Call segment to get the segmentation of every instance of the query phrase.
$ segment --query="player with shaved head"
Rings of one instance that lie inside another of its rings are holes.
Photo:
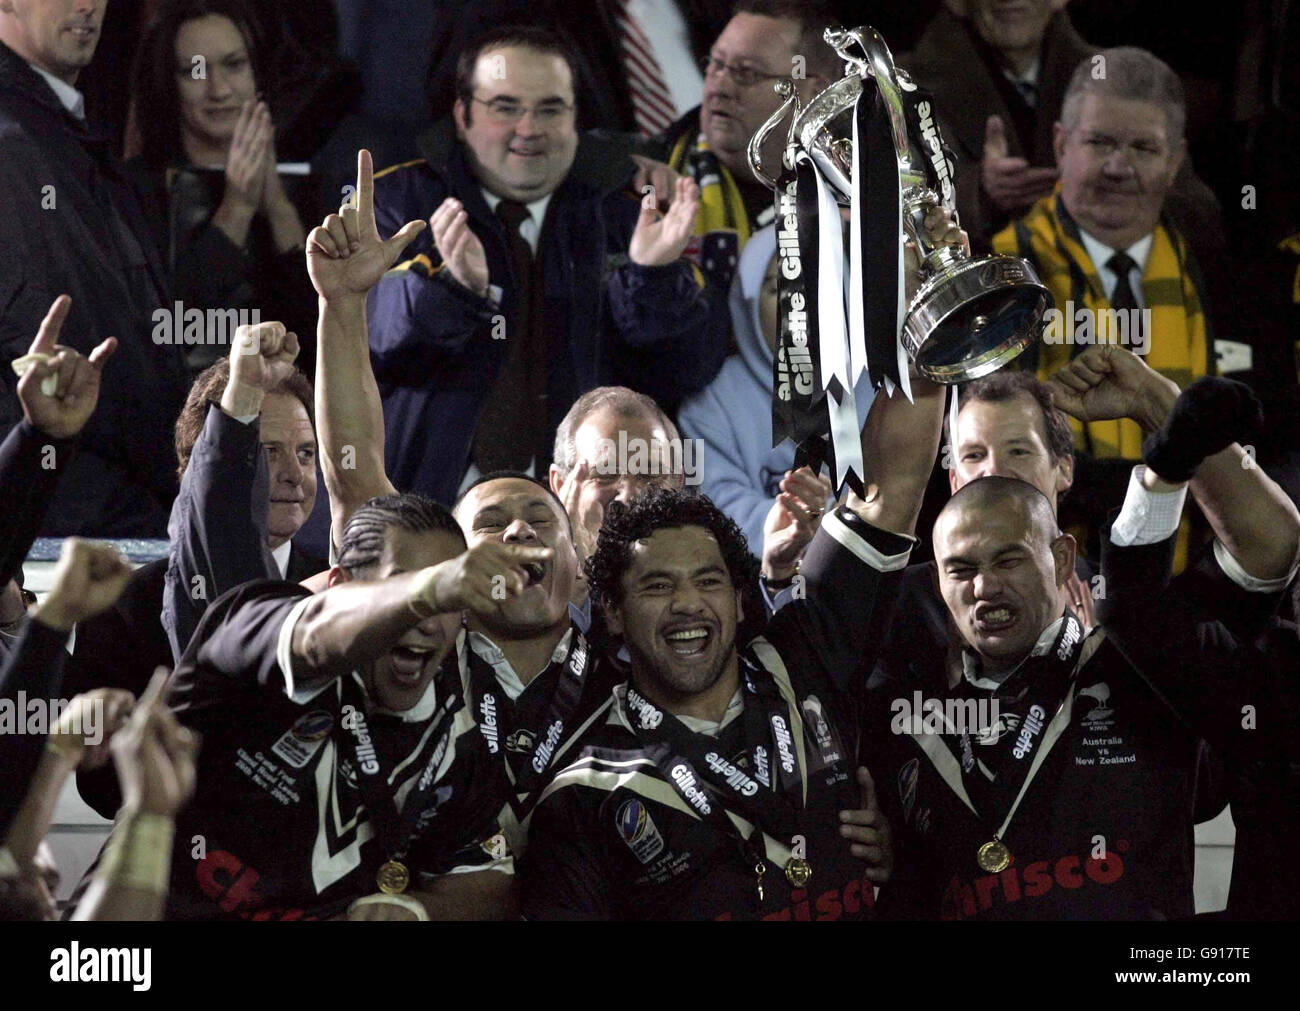
[[[928,670],[923,691],[900,693],[896,683],[873,694],[864,732],[873,756],[867,762],[877,783],[883,783],[881,804],[899,834],[895,877],[882,895],[882,909],[897,917],[929,919],[1145,919],[1191,916],[1196,770],[1202,748],[1108,640],[1103,626],[1088,631],[1070,609],[1064,587],[1074,571],[1076,544],[1058,525],[1052,503],[1041,488],[1017,478],[987,475],[959,487],[936,520],[933,536],[939,590],[951,620],[958,663],[942,677]],[[1142,493],[1130,493],[1115,527],[1141,527],[1148,506]]]

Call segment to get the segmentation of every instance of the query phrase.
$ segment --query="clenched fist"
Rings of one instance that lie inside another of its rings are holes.
[[[69,538],[64,541],[60,558],[55,570],[53,587],[33,613],[33,618],[50,628],[62,631],[70,630],[75,624],[105,611],[116,602],[132,572],[130,565],[117,551],[109,546],[75,538]]]

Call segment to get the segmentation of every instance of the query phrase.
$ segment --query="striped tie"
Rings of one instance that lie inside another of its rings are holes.
[[[650,42],[639,22],[629,10],[629,0],[616,0],[615,20],[621,34],[621,51],[637,129],[644,135],[653,136],[664,132],[676,119],[676,108]]]

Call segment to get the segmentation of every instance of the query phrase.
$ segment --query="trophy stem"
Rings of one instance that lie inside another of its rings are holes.
[[[947,268],[954,267],[963,262],[966,258],[964,249],[959,246],[945,246],[931,251],[923,258],[921,266],[923,276],[928,276],[932,273],[937,273]]]

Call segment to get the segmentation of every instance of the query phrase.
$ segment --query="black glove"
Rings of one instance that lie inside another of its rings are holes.
[[[1187,482],[1203,460],[1236,442],[1248,441],[1252,433],[1261,429],[1264,422],[1262,405],[1250,387],[1238,381],[1217,377],[1205,376],[1195,381],[1179,395],[1168,418],[1162,428],[1146,438],[1142,448],[1142,459],[1154,472],[1169,483]]]

